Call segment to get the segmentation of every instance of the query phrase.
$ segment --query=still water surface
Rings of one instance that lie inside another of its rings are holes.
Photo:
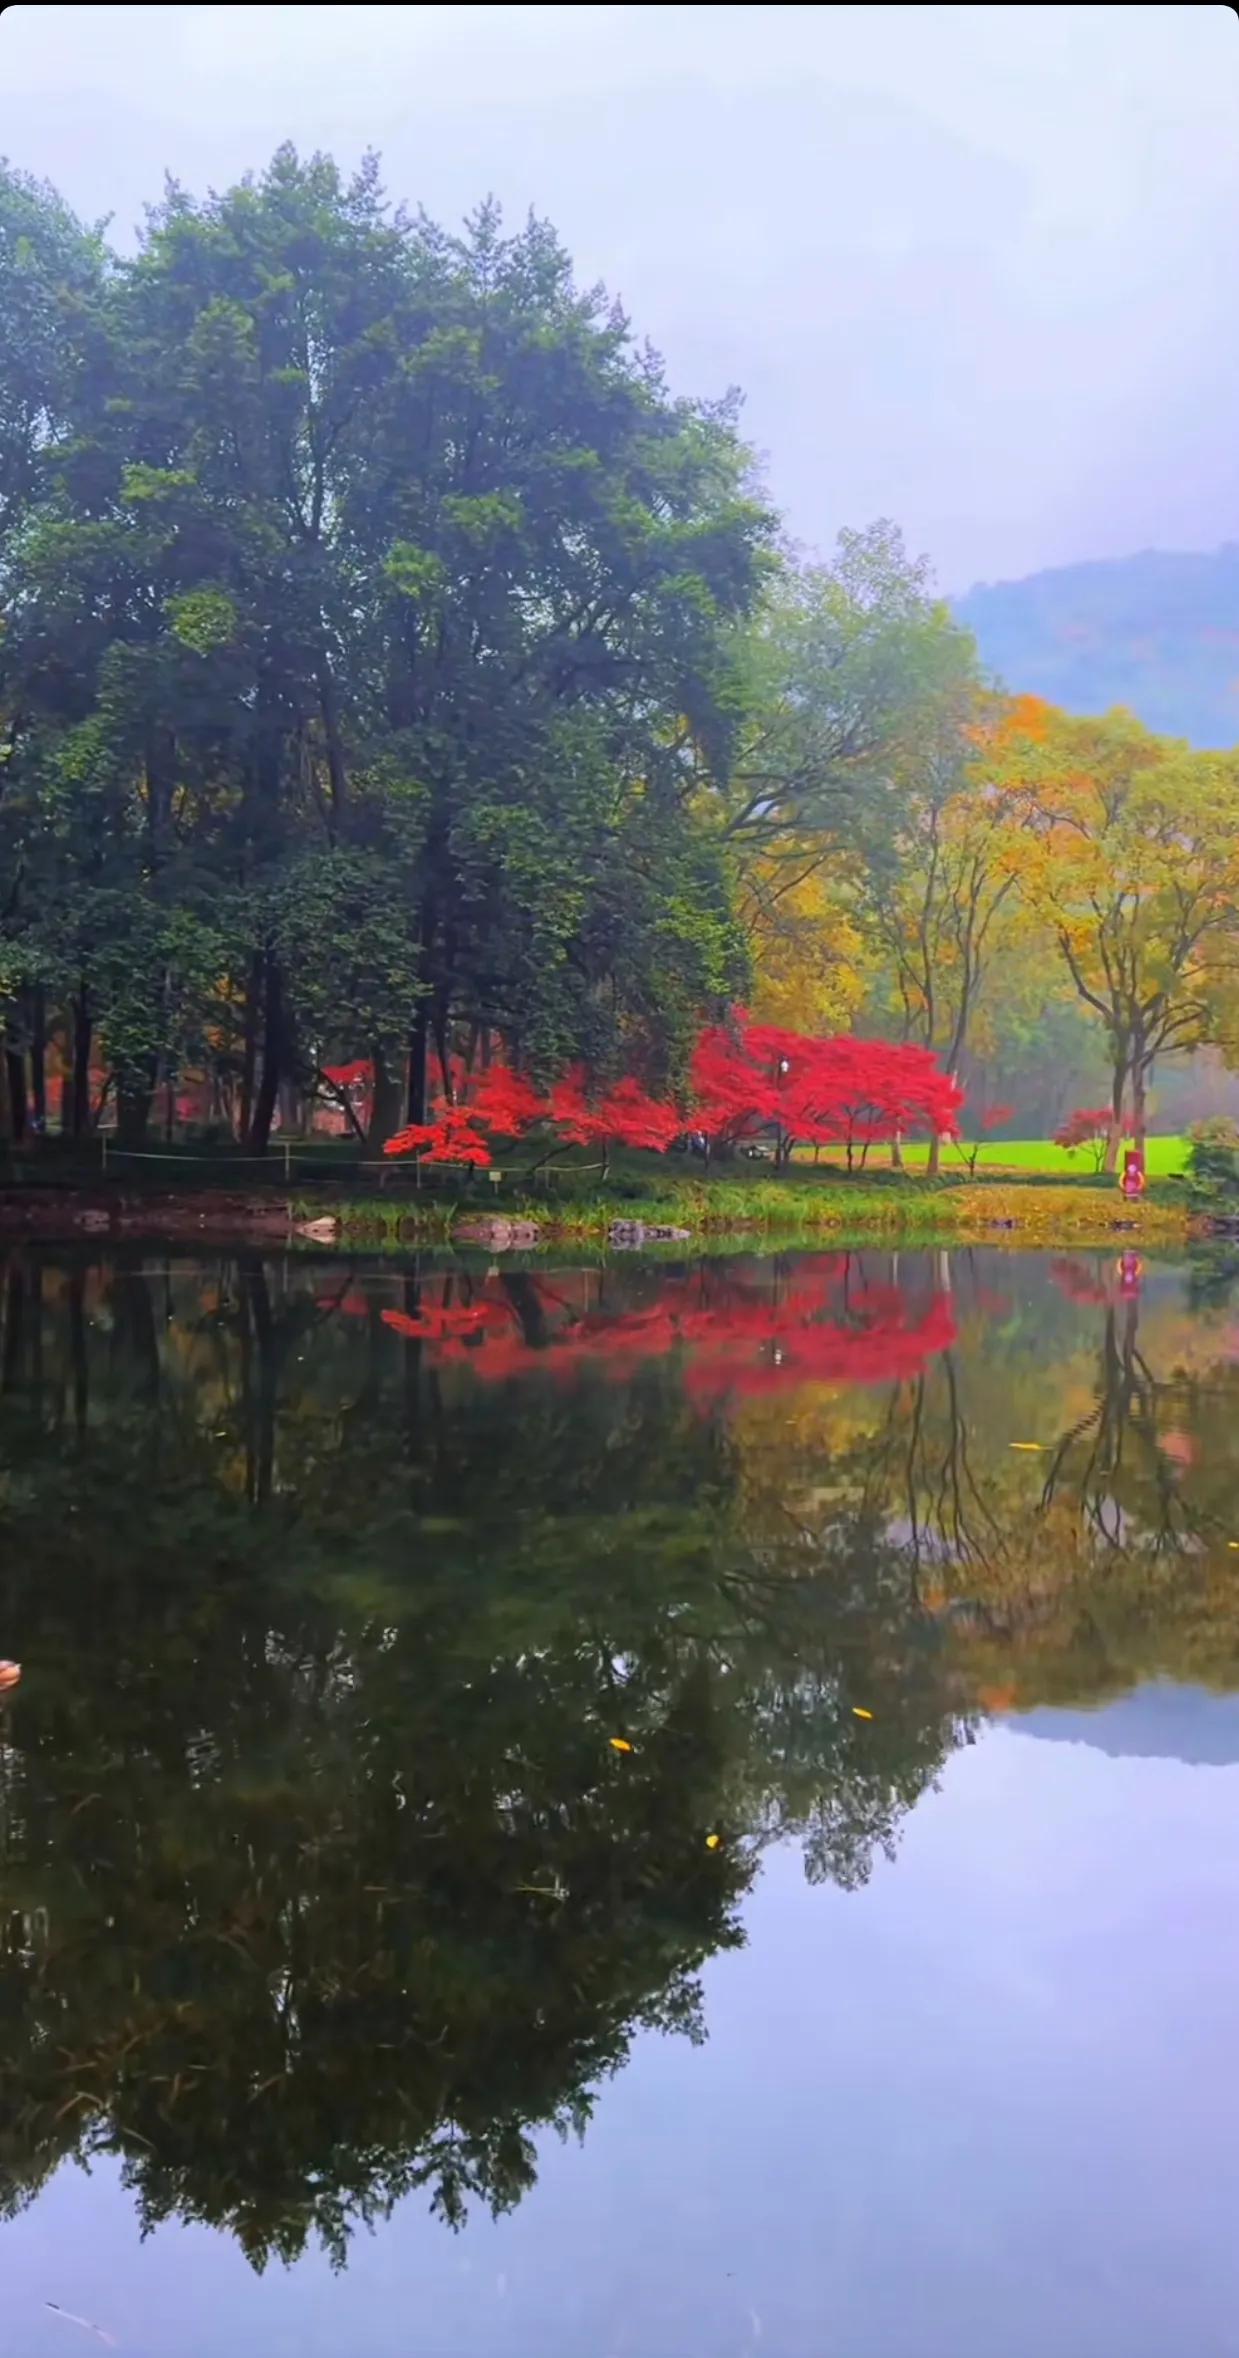
[[[143,2358],[819,2358],[1138,2358],[1239,2352],[1239,2030],[1239,1315],[1222,1274],[992,1254],[817,1256],[511,1267],[172,1256],[147,1249],[110,1260],[22,1250],[0,1264],[0,1651],[24,1664],[0,1722],[0,2352],[26,2358],[114,2344]]]

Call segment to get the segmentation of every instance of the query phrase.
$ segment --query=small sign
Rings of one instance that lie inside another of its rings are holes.
[[[488,1176],[490,1183],[493,1187],[497,1187],[502,1181],[503,1175],[501,1170],[493,1168],[488,1171]]]

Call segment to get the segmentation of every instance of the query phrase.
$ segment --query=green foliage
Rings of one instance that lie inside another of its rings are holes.
[[[1188,1168],[1194,1193],[1211,1201],[1232,1202],[1239,1198],[1239,1125],[1224,1117],[1216,1117],[1195,1125],[1189,1133],[1190,1145]]]
[[[8,176],[2,201],[40,229],[36,348],[8,355],[15,448],[27,504],[3,555],[11,626],[0,642],[0,710],[12,713],[0,839],[19,882],[0,916],[7,937],[47,956],[38,981],[100,1038],[112,1069],[170,1072],[192,1028],[245,1099],[260,1148],[282,1085],[308,1085],[326,1049],[403,1063],[411,1033],[487,1026],[548,1070],[574,1057],[672,1075],[697,1021],[743,974],[723,863],[691,817],[685,729],[718,738],[728,633],[754,606],[771,532],[728,408],[675,401],[617,313],[574,286],[567,258],[544,223],[507,238],[489,206],[457,238],[389,211],[372,160],[349,182],[327,161],[281,150],[264,175],[199,204],[171,188],[132,261],[116,265],[75,234],[53,197]],[[175,910],[214,927],[227,953],[191,1016],[171,1023],[158,946]],[[69,272],[86,274],[91,305],[68,303]]]
[[[204,587],[169,599],[167,608],[168,618],[173,637],[202,656],[229,644],[236,635],[238,616],[234,601],[223,591]]]
[[[931,713],[966,687],[975,665],[972,642],[933,593],[927,561],[908,558],[899,529],[884,519],[863,532],[843,531],[832,564],[786,570],[774,585],[758,626],[737,644],[732,696],[741,724],[734,773],[724,799],[726,836],[741,858],[782,850],[802,868],[806,847],[851,849],[867,860],[887,856],[897,768],[919,742]]]

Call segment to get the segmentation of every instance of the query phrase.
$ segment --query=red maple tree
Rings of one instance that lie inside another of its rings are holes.
[[[1077,1109],[1066,1118],[1054,1135],[1054,1143],[1069,1154],[1087,1147],[1092,1148],[1095,1170],[1100,1172],[1103,1166],[1113,1117],[1111,1107]]]
[[[717,1027],[702,1036],[693,1062],[694,1122],[708,1138],[731,1146],[764,1130],[774,1134],[776,1162],[786,1165],[798,1145],[843,1144],[850,1169],[859,1150],[862,1165],[871,1144],[923,1132],[933,1136],[954,1136],[965,1097],[928,1050],[912,1045],[849,1036],[814,1038],[771,1026],[755,1026],[739,1015],[731,1027]]]
[[[408,1125],[386,1142],[384,1153],[392,1157],[414,1154],[428,1164],[463,1165],[488,1168],[492,1160],[490,1145],[477,1126],[473,1108],[443,1104],[432,1121]]]
[[[729,1022],[703,1031],[694,1050],[685,1105],[654,1096],[631,1074],[609,1084],[596,1084],[582,1063],[569,1067],[544,1095],[528,1077],[499,1061],[472,1076],[453,1063],[450,1098],[441,1090],[428,1121],[399,1131],[384,1150],[393,1157],[415,1152],[428,1162],[487,1165],[495,1139],[518,1139],[537,1126],[546,1126],[564,1146],[600,1150],[603,1175],[616,1146],[662,1153],[689,1130],[725,1151],[765,1133],[772,1138],[776,1162],[785,1167],[798,1145],[844,1145],[849,1169],[879,1140],[895,1141],[920,1132],[936,1138],[955,1136],[964,1094],[928,1050],[912,1045],[850,1037],[814,1038],[774,1026],[753,1025],[741,1010]]]

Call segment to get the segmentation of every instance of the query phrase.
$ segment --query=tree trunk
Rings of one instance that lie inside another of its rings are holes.
[[[5,1059],[7,1071],[7,1086],[9,1133],[14,1142],[21,1142],[25,1137],[27,1125],[27,1100],[25,1063],[22,1051],[6,1046]]]
[[[1127,1066],[1125,1061],[1115,1067],[1112,1091],[1111,1121],[1107,1138],[1103,1169],[1106,1174],[1112,1175],[1116,1169],[1123,1132],[1123,1107],[1127,1078]]]
[[[83,985],[73,1004],[71,1097],[70,1102],[70,1125],[73,1138],[80,1141],[90,1132],[90,1062],[93,1026],[87,991]]]
[[[1143,1154],[1146,1145],[1147,1127],[1147,1093],[1148,1065],[1140,1061],[1133,1067],[1132,1080],[1132,1133],[1135,1146]]]
[[[256,951],[251,960],[246,990],[243,1056],[239,1114],[239,1134],[242,1142],[248,1139],[252,1122],[257,1064],[257,1047],[263,971],[262,954]]]
[[[35,1129],[41,1136],[46,1128],[47,1107],[46,1092],[46,1004],[43,986],[34,986],[31,996],[31,1087],[32,1109]]]
[[[7,1265],[2,1329],[3,1341],[0,1351],[0,1392],[15,1391],[22,1383],[25,1370],[25,1349],[27,1294],[25,1268],[15,1254]]]
[[[530,1348],[537,1349],[545,1347],[549,1340],[545,1309],[535,1280],[530,1274],[504,1271],[501,1282],[519,1322],[523,1341]]]
[[[247,1497],[252,1504],[261,1504],[270,1498],[273,1484],[279,1371],[275,1332],[265,1271],[259,1256],[247,1254],[238,1263],[243,1308],[242,1331],[242,1361],[247,1463]]]
[[[250,1152],[258,1157],[266,1156],[280,1088],[287,1061],[286,1025],[280,968],[277,954],[271,949],[264,957],[262,1069],[247,1144]]]
[[[401,1094],[399,1072],[393,1069],[383,1049],[376,1043],[371,1050],[374,1076],[371,1112],[366,1141],[371,1148],[382,1149],[400,1126]]]
[[[437,999],[433,1008],[432,1024],[437,1060],[439,1065],[444,1102],[450,1107],[456,1101],[450,1065],[449,1052],[447,1008],[443,1002]]]
[[[117,1273],[114,1292],[115,1316],[113,1343],[118,1362],[124,1367],[126,1380],[143,1404],[152,1407],[160,1398],[161,1376],[157,1323],[150,1282],[144,1270],[124,1265]]]
[[[80,1442],[84,1438],[89,1420],[89,1368],[85,1311],[85,1274],[79,1267],[69,1278],[67,1298],[70,1351],[70,1362],[72,1370],[75,1431]]]
[[[334,847],[344,818],[347,796],[347,774],[343,751],[336,687],[329,660],[324,653],[318,665],[319,700],[327,758],[330,796],[329,841]]]
[[[406,1097],[406,1118],[409,1124],[423,1124],[427,1119],[428,1086],[429,1000],[424,994],[417,1002],[409,1043]]]
[[[900,1134],[896,1132],[893,1136],[890,1143],[890,1166],[892,1170],[902,1172],[905,1168]]]
[[[117,1085],[117,1145],[131,1151],[141,1151],[147,1143],[153,1095],[153,1079],[131,1076]]]

